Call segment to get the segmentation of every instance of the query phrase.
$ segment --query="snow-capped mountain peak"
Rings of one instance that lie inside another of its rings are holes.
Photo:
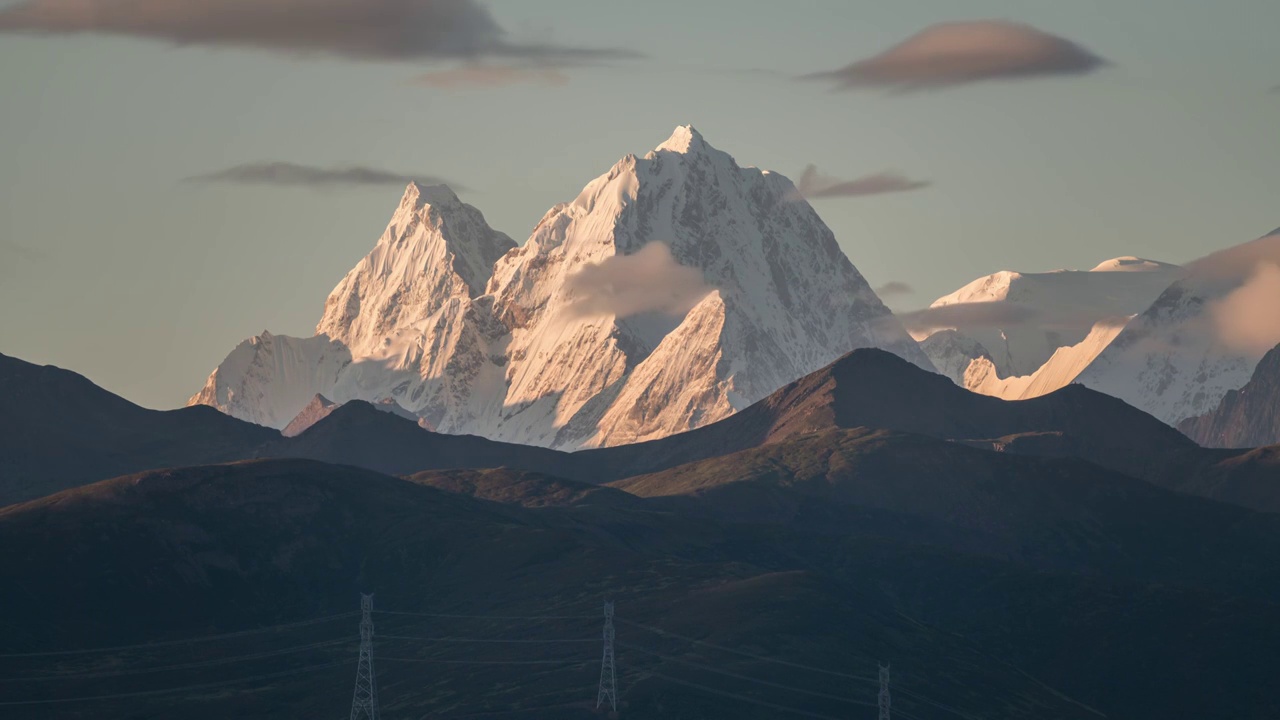
[[[704,152],[711,148],[706,143],[702,135],[691,125],[686,124],[676,127],[671,136],[655,148],[654,153],[666,151],[683,154]]]
[[[690,126],[681,126],[651,153],[626,156],[584,187],[574,200],[551,208],[521,248],[486,225],[481,214],[445,188],[411,185],[375,248],[342,280],[329,297],[317,333],[350,350],[353,360],[331,387],[296,389],[294,414],[318,392],[335,401],[393,399],[443,432],[480,434],[495,439],[572,448],[663,436],[714,422],[860,346],[887,349],[928,370],[934,367],[840,249],[833,234],[784,176],[740,165]],[[279,407],[270,416],[278,422],[288,408]],[[270,389],[262,389],[260,403],[269,404]]]
[[[495,261],[516,245],[507,235],[489,228],[479,210],[462,202],[446,185],[426,186],[413,182],[409,184],[396,211],[376,245],[335,288],[325,303],[325,312],[315,331],[345,343],[358,355],[381,354],[386,346],[406,339],[405,332],[413,335],[450,301],[482,295]]]

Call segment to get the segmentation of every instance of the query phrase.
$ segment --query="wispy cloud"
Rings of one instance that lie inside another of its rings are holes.
[[[222,170],[186,177],[183,182],[196,183],[263,184],[268,185],[318,187],[359,186],[401,186],[414,181],[424,185],[446,184],[455,191],[467,190],[462,186],[431,175],[415,175],[357,166],[350,167],[326,168],[283,162],[261,162],[241,164]]]
[[[425,73],[415,78],[415,82],[430,87],[445,89],[502,87],[520,84],[562,86],[569,82],[568,76],[559,69],[551,67],[522,67],[511,65],[467,65],[455,68]]]
[[[929,187],[931,182],[914,180],[893,172],[884,172],[866,176],[852,180],[843,180],[821,174],[812,163],[802,173],[796,187],[799,196],[807,199],[845,197],[855,197],[878,194],[910,191]]]
[[[891,281],[875,288],[875,293],[881,298],[911,294],[915,291],[908,283],[900,281]]]
[[[1233,349],[1260,356],[1280,344],[1280,265],[1270,262],[1262,262],[1244,284],[1211,307],[1212,316],[1222,342]]]
[[[1003,302],[974,302],[936,306],[910,312],[902,313],[897,316],[908,330],[914,333],[954,327],[967,328],[981,327],[992,328],[1006,328],[1030,323],[1041,319],[1038,313],[1030,308]]]
[[[667,243],[651,242],[632,255],[616,255],[597,264],[588,265],[567,279],[566,287],[572,298],[566,310],[571,317],[615,316],[621,318],[648,312],[657,312],[676,316],[685,314],[714,288],[706,283],[700,270],[679,264],[674,258]]]
[[[7,240],[0,239],[0,276],[10,275],[23,266],[43,261],[47,256],[45,252]]]
[[[104,33],[159,39],[183,45],[199,44],[251,47],[301,54],[325,54],[364,59],[399,60],[425,58],[470,58],[489,56],[546,61],[577,62],[631,56],[627,51],[511,41],[486,8],[475,0],[24,0],[0,9],[0,31],[71,34]]]
[[[981,81],[1059,75],[1079,75],[1092,72],[1106,65],[1106,61],[1074,42],[1021,23],[993,20],[935,24],[884,52],[833,71],[810,74],[804,78],[832,80],[838,89],[853,89],[863,87],[883,87],[899,90],[915,90],[947,87]]]
[[[1280,228],[1256,240],[1219,251],[1188,264],[1190,282],[1218,299],[1210,301],[1206,321],[1187,332],[1206,330],[1216,333],[1216,339],[1231,349],[1245,354],[1260,355],[1280,343]]]

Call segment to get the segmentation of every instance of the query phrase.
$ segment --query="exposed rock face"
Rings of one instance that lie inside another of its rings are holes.
[[[552,207],[522,248],[487,226],[479,212],[443,188],[411,185],[380,242],[331,293],[315,338],[300,342],[317,355],[311,365],[238,348],[193,400],[277,428],[288,422],[319,392],[336,401],[393,399],[440,431],[567,449],[650,440],[715,422],[858,347],[885,348],[928,370],[934,367],[838,247],[833,235],[784,176],[738,165],[730,156],[712,147],[692,127],[681,127],[663,144],[642,158],[630,154],[586,187],[573,202]],[[342,359],[320,366],[320,355]]]
[[[1178,429],[1202,446],[1225,448],[1251,448],[1280,444],[1280,345],[1262,357],[1248,383],[1238,390],[1229,390],[1214,410],[1203,415],[1186,419],[1178,424]]]

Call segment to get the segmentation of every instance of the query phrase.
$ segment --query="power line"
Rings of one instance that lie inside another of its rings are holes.
[[[897,694],[911,698],[919,702],[950,713],[967,720],[982,720],[976,716],[972,715],[958,709],[930,699],[899,687],[893,691]],[[903,714],[900,710],[896,710],[896,714]]]
[[[29,682],[59,680],[77,680],[124,676],[209,667],[231,663],[285,655],[325,647],[348,643],[349,639],[342,639],[246,655],[235,656],[182,664],[128,670],[79,673],[67,673],[38,677],[0,678],[0,682]]]
[[[724,652],[763,661],[833,676],[872,683],[879,683],[878,678],[843,673],[787,661],[729,648],[669,632],[659,628],[623,620],[617,620],[617,622],[655,633],[659,635],[707,647]]]
[[[477,711],[461,715],[451,714],[451,718],[478,718],[520,714],[528,715],[528,713],[571,708],[582,708],[585,704],[582,700],[558,704],[534,707],[516,708],[505,710],[497,710]],[[571,691],[565,691],[565,694],[574,694],[591,689],[595,686],[575,688]]]
[[[379,661],[400,662],[415,662],[460,665],[580,665],[585,662],[581,660],[554,660],[504,661],[462,660],[455,660],[432,658],[417,658],[387,657],[379,655],[375,658]]]
[[[850,699],[825,693],[798,688],[752,677],[669,656],[632,645],[619,643],[618,647],[647,654],[663,660],[697,668],[705,671],[766,686],[797,693],[867,707],[876,707],[875,703]]]
[[[481,619],[504,620],[557,620],[572,619],[577,620],[588,619],[597,620],[598,615],[551,615],[529,616],[501,615],[478,615],[456,614],[428,613],[399,611],[377,610],[375,614],[380,614],[404,616],[455,619]]]
[[[347,612],[313,619],[249,630],[245,630],[222,634],[131,645],[66,650],[23,653],[0,654],[0,658],[11,658],[57,656],[146,649],[212,641],[252,635],[318,624],[335,620],[355,616],[357,612]]]
[[[708,693],[731,698],[783,712],[824,720],[840,720],[834,717],[796,709],[759,700],[741,694],[723,691],[658,673],[650,673],[651,676],[673,683],[701,690]]]
[[[0,706],[16,706],[95,701],[130,698],[160,695],[182,692],[221,688],[241,683],[272,679],[347,665],[347,661],[337,661],[330,663],[227,681],[156,690],[83,697],[19,701],[0,701]]]
[[[580,639],[554,639],[540,640],[518,639],[485,639],[458,637],[417,637],[379,634],[378,638],[384,640],[397,640],[450,643],[482,643],[505,644],[555,644],[578,643],[599,643],[598,638]]]

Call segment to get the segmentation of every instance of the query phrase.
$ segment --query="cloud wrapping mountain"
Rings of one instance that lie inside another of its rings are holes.
[[[1260,265],[1240,288],[1232,292],[1212,307],[1212,317],[1221,339],[1228,347],[1253,355],[1262,354],[1280,344],[1280,266],[1267,262]]]
[[[621,51],[508,42],[503,29],[477,0],[27,0],[0,11],[0,31],[70,34],[97,33],[135,36],[169,41],[181,45],[220,45],[250,47],[300,54],[327,54],[359,59],[395,60],[492,56],[550,60],[582,60],[630,55]]]
[[[669,244],[654,240],[630,255],[614,255],[600,262],[586,265],[568,279],[567,290],[576,297],[567,304],[566,312],[573,318],[615,316],[621,319],[648,312],[656,312],[672,316],[682,316],[714,289],[706,283],[698,269],[681,265],[674,259]]]
[[[836,89],[845,90],[867,87],[882,87],[905,91],[941,88],[983,81],[1059,75],[1080,75],[1090,73],[1106,65],[1106,61],[1074,42],[1021,23],[991,20],[945,23],[931,26],[884,52],[833,71],[812,74],[804,77],[835,81]]]
[[[348,186],[402,186],[412,182],[429,185],[448,184],[456,190],[466,190],[463,186],[428,175],[414,175],[358,166],[327,168],[284,162],[267,162],[245,163],[221,170],[185,178],[184,182],[203,183],[259,184],[290,186],[321,187]]]

